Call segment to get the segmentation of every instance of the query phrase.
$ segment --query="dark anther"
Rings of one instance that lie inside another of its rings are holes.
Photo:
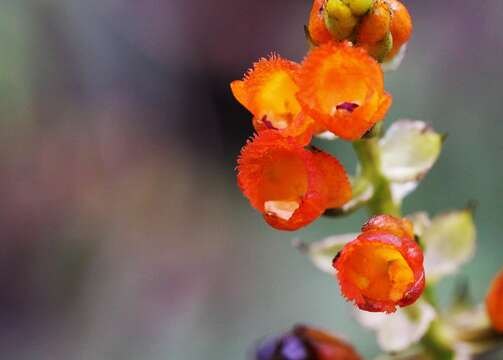
[[[271,122],[268,120],[266,115],[264,115],[262,119],[262,123],[269,129],[277,129],[273,126],[272,122]]]
[[[336,110],[344,110],[349,112],[353,112],[355,109],[359,107],[359,105],[355,103],[348,102],[344,102],[344,103],[339,104],[336,106]]]
[[[332,262],[334,265],[340,257],[341,255],[341,251],[339,251],[335,256]]]

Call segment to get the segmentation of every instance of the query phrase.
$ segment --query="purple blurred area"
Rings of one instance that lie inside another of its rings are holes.
[[[252,130],[249,115],[230,95],[229,82],[240,77],[253,61],[274,51],[298,61],[306,52],[303,30],[310,6],[309,1],[66,0],[5,0],[0,3],[0,217],[0,359],[106,359],[233,360],[245,357],[248,345],[261,336],[297,321],[311,321],[309,315],[330,321],[324,314],[334,301],[314,289],[329,287],[334,299],[338,293],[335,283],[314,280],[318,275],[288,245],[289,237],[270,231],[237,192],[234,175],[235,158]],[[428,116],[430,111],[418,112],[419,108],[437,109],[446,120],[439,127],[451,128],[465,103],[485,112],[489,120],[480,126],[480,142],[498,126],[494,117],[501,109],[502,1],[447,2],[429,1],[407,1],[416,22],[416,33],[401,75],[393,80],[397,98],[413,107],[413,115]],[[363,353],[376,355],[375,342],[356,341]],[[330,317],[343,330],[348,319],[334,312]],[[425,82],[449,99],[442,100],[426,92]],[[463,123],[461,133],[472,134],[476,124]],[[481,191],[503,191],[496,181]],[[356,325],[348,325],[348,331],[370,337],[366,332],[357,333]],[[292,272],[308,272],[301,282]],[[491,151],[482,145],[478,154]],[[430,196],[434,207],[439,197]]]

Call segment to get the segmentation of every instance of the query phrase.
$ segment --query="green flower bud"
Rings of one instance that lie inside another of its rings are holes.
[[[384,39],[377,43],[373,49],[372,48],[371,55],[380,63],[382,63],[393,48],[393,38],[391,32],[387,32],[384,38]]]
[[[343,0],[328,0],[324,9],[324,17],[325,23],[329,31],[336,39],[341,40],[348,39],[352,34],[359,20],[352,14],[350,7],[343,2]]]
[[[349,6],[353,15],[357,16],[361,16],[367,13],[371,8],[373,4],[374,0],[347,0],[345,1]]]

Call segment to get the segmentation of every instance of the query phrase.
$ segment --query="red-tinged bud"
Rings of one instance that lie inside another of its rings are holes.
[[[285,333],[280,336],[268,338],[261,342],[257,348],[255,354],[255,360],[361,360],[360,355],[355,351],[351,345],[337,337],[326,332],[306,326],[296,326],[292,330]]]

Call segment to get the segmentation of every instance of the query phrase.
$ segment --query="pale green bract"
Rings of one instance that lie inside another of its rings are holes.
[[[399,120],[390,127],[384,136],[379,142],[379,146],[381,150],[381,171],[390,181],[399,183],[416,182],[422,179],[434,164],[440,155],[442,144],[442,135],[434,131],[429,125],[424,122],[415,120]]]
[[[427,214],[423,212],[413,214],[407,217],[414,223],[414,232],[420,237],[421,241],[425,248],[424,253],[425,259],[424,263],[426,275],[429,281],[435,281],[447,275],[452,274],[458,271],[461,265],[469,261],[474,255],[476,248],[476,228],[474,223],[473,214],[470,209],[462,209],[441,214],[430,220]]]
[[[401,308],[392,314],[366,312],[361,310],[355,309],[356,317],[360,324],[365,327],[372,330],[376,333],[378,344],[384,351],[391,352],[403,351],[419,341],[427,331],[432,321],[435,319],[436,315],[434,308],[425,301],[420,300],[407,308]]]
[[[335,273],[332,263],[334,258],[337,254],[347,243],[355,239],[359,234],[343,234],[328,237],[322,240],[310,244],[294,241],[294,246],[298,248],[301,251],[307,254],[312,263],[320,270],[326,273],[333,274]]]
[[[430,226],[426,228],[421,238],[425,248],[425,268],[426,274],[429,280],[435,280],[447,275],[455,273],[459,267],[467,262],[474,256],[476,247],[476,231],[472,211],[467,209],[440,214],[433,219]]]

